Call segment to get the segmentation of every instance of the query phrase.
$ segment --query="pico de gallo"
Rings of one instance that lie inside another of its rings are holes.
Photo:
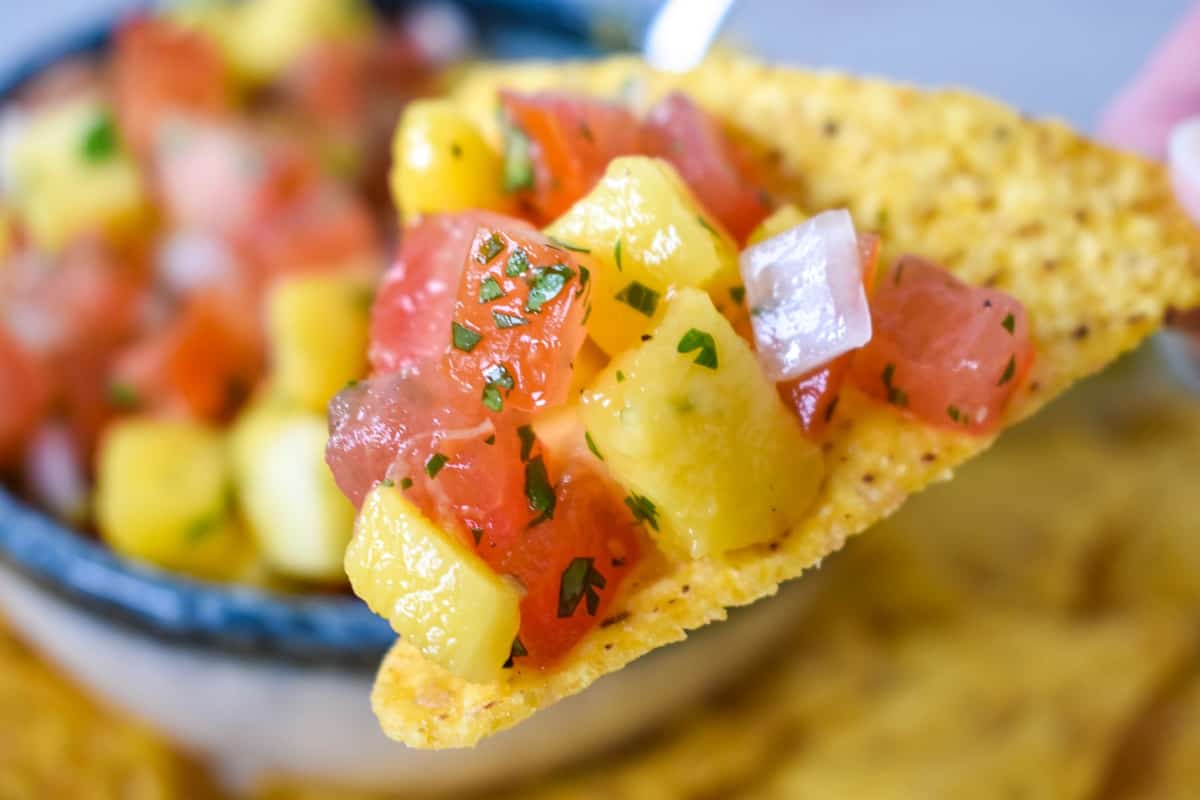
[[[778,537],[808,515],[826,469],[820,442],[834,433],[839,397],[850,387],[924,424],[980,435],[995,428],[1035,357],[1028,321],[1020,302],[1002,292],[969,286],[927,259],[908,254],[880,269],[881,239],[838,208],[811,214],[773,200],[751,157],[721,123],[683,93],[671,93],[643,115],[616,101],[571,93],[502,91],[496,99],[503,137],[493,142],[450,99],[414,102],[400,118],[391,184],[404,227],[395,259],[380,284],[371,314],[369,378],[349,384],[331,404],[327,460],[340,488],[360,511],[345,563],[354,590],[429,658],[469,681],[494,681],[505,669],[551,668],[593,629],[620,620],[621,597],[666,560],[711,557]]]
[[[105,51],[54,65],[9,95],[0,109],[0,474],[8,488],[134,559],[208,578],[260,582],[285,589],[344,587],[343,553],[352,531],[354,508],[339,494],[324,463],[327,403],[349,380],[365,376],[371,302],[396,227],[386,179],[395,120],[406,102],[441,91],[443,66],[463,54],[471,30],[444,7],[385,21],[359,0],[207,0],[131,17],[118,25]]]

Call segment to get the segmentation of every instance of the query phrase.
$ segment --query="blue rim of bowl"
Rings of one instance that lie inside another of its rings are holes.
[[[68,528],[0,487],[0,561],[56,596],[81,609],[159,640],[242,657],[311,666],[373,669],[396,638],[389,625],[353,596],[286,595],[243,586],[207,583],[123,559],[91,537]],[[524,55],[552,57],[596,55],[600,50],[593,37],[596,8],[580,2],[533,0],[463,0],[457,4],[473,19],[484,51],[501,58]],[[0,99],[49,66],[68,57],[98,52],[106,45],[117,16],[105,22],[65,33],[15,68],[0,74]],[[386,15],[412,3],[375,1],[374,5]],[[626,18],[627,30],[637,30],[642,20]]]

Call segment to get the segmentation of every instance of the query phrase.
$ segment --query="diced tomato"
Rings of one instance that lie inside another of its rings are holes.
[[[288,204],[258,218],[239,238],[239,249],[264,283],[283,276],[309,272],[330,272],[374,267],[379,251],[379,244],[370,212],[359,198],[332,184],[315,187]]]
[[[605,618],[622,581],[637,562],[641,547],[640,528],[610,481],[578,461],[558,481],[554,516],[519,533],[518,540],[498,562],[497,570],[518,577],[526,591],[521,603],[520,641],[529,655],[514,662],[543,668],[556,661]],[[480,553],[491,560],[485,549]]]
[[[190,296],[179,315],[163,330],[153,331],[121,355],[115,366],[107,391],[111,405],[126,410],[133,407],[203,420],[220,421],[228,418],[249,395],[263,368],[262,345],[252,304],[245,299],[220,292],[205,292]]]
[[[1000,291],[969,286],[936,265],[913,256],[900,257],[872,299],[873,339],[855,355],[853,371],[855,383],[867,393],[908,411],[928,423],[978,433],[989,431],[1000,422],[1001,413],[1033,364],[1035,353],[1026,312],[1018,300]]]
[[[481,225],[492,225],[498,228],[536,232],[534,228],[523,221],[488,212],[466,212],[453,214],[427,215],[404,230],[396,258],[380,285],[372,310],[369,358],[372,368],[379,372],[391,372],[442,354],[450,344],[451,325],[458,288],[476,230]]]
[[[528,186],[522,194],[538,222],[547,223],[558,217],[594,187],[614,157],[642,152],[640,125],[628,109],[618,105],[571,94],[548,92],[529,94],[501,92],[501,103],[510,123],[527,137],[532,168]],[[516,176],[519,183],[525,176]]]
[[[0,324],[0,467],[9,464],[18,457],[23,445],[34,431],[37,423],[46,411],[50,397],[50,381],[44,367]]]
[[[778,390],[786,405],[794,411],[806,433],[812,436],[819,436],[833,418],[841,388],[849,372],[854,356],[854,351],[844,354],[821,366],[795,379],[777,384]],[[874,288],[880,245],[880,237],[869,233],[859,234],[858,240],[863,276],[864,287],[869,297]]]
[[[291,66],[285,79],[285,89],[301,113],[312,121],[344,129],[358,127],[366,100],[368,53],[354,42],[326,42],[310,48]]]
[[[465,393],[432,362],[403,371],[377,376],[343,390],[332,402],[326,458],[341,489],[358,505],[373,485],[388,478],[446,531],[454,531],[499,574],[513,575],[524,587],[520,635],[529,663],[540,668],[556,660],[602,619],[621,581],[636,562],[640,549],[640,531],[616,489],[584,460],[567,459],[565,468],[548,454],[519,414],[486,414],[476,395]],[[564,591],[564,575],[577,559],[590,560],[576,565]]]
[[[561,404],[566,398],[572,377],[571,364],[587,334],[583,323],[589,299],[591,273],[584,260],[524,226],[506,229],[487,224],[477,228],[458,289],[446,358],[449,374],[496,413],[506,408],[528,412]]]
[[[673,165],[704,207],[719,220],[738,242],[744,242],[751,231],[772,211],[764,191],[753,176],[748,161],[721,128],[718,122],[681,92],[672,92],[652,109],[644,124],[645,147],[649,154],[663,158]]]
[[[182,114],[198,117],[220,116],[230,109],[230,87],[227,71],[216,43],[200,32],[179,26],[161,17],[140,17],[122,25],[116,37],[114,63],[115,90],[118,119],[123,135],[137,153],[147,154],[153,146],[161,124],[171,114]]]

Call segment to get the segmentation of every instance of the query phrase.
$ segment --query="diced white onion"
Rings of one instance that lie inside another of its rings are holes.
[[[794,379],[842,354],[866,344],[871,339],[871,319],[864,288],[857,236],[850,214],[844,210],[826,211],[791,229],[742,251],[740,262],[759,360],[773,382]]]
[[[235,275],[236,265],[227,245],[218,237],[199,231],[180,230],[167,237],[160,243],[157,253],[157,265],[161,282],[172,294],[184,294],[208,287],[221,285],[230,282]]]
[[[1200,223],[1200,116],[1195,116],[1177,125],[1172,131],[1168,145],[1168,160],[1173,183],[1180,202],[1196,222]]]

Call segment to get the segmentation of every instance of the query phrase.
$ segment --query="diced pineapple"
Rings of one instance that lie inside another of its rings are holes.
[[[773,539],[791,528],[808,514],[825,470],[820,449],[805,437],[747,346],[701,291],[683,289],[674,296],[649,340],[614,360],[584,395],[583,418],[587,430],[614,477],[631,492],[631,503],[651,525],[665,549],[683,557],[702,557]]]
[[[223,438],[218,431],[193,422],[132,418],[115,423],[107,430],[97,459],[96,518],[101,535],[116,552],[164,567],[208,577],[221,577],[238,568],[245,553],[244,540],[233,511],[231,473]]]
[[[280,394],[308,410],[324,414],[330,399],[350,381],[361,377],[365,373],[371,294],[369,283],[358,275],[336,274],[292,278],[274,285],[268,298],[267,323],[273,386]]]
[[[36,245],[47,251],[55,252],[80,232],[97,229],[118,237],[133,233],[145,221],[148,207],[140,175],[135,164],[120,144],[116,127],[108,108],[95,100],[83,100],[42,111],[20,135],[14,147],[12,201]]]
[[[405,109],[393,141],[390,183],[394,201],[403,219],[411,220],[415,215],[476,209],[486,209],[505,212],[513,209],[512,196],[503,191],[501,158],[470,120],[457,110],[453,103],[443,98],[413,101]]]
[[[597,266],[593,296],[594,307],[588,323],[588,333],[605,352],[614,356],[635,343],[651,324],[669,291],[682,287],[704,288],[738,274],[736,246],[710,221],[672,166],[659,159],[634,156],[613,159],[600,183],[547,229],[548,234],[572,247],[588,249]]]
[[[302,411],[289,411],[269,405],[244,412],[232,432],[233,459],[240,506],[266,563],[278,573],[305,580],[343,581],[343,559],[354,525],[354,508],[337,487],[324,461],[327,427],[324,416]]]
[[[239,6],[231,0],[185,0],[181,2],[168,4],[161,12],[169,20],[177,25],[202,33],[216,43],[220,50],[227,58],[230,56],[238,22]]]
[[[791,204],[785,204],[777,209],[757,226],[751,233],[748,239],[747,246],[753,245],[782,233],[803,223],[808,219],[808,215],[795,205]]]
[[[356,523],[354,537],[346,553],[345,568],[355,592],[377,613],[387,618],[398,634],[423,652],[425,656],[466,680],[479,683],[495,681],[508,658],[519,627],[519,592],[453,535],[442,531],[405,497],[400,489],[386,483],[377,486],[367,495]]]
[[[371,22],[369,6],[362,0],[246,0],[237,5],[226,39],[229,57],[237,74],[245,81],[256,84],[267,83],[279,77],[309,49],[324,42],[361,40],[369,34]]]

